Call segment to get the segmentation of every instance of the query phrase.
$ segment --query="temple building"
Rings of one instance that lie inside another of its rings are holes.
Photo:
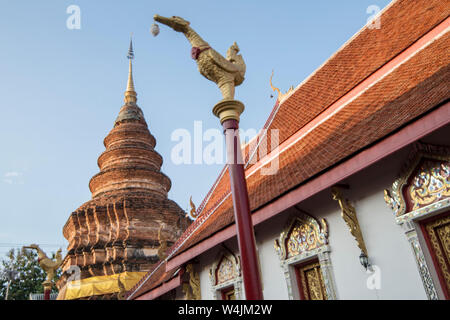
[[[398,0],[390,3],[379,15],[379,29],[368,23],[321,66],[295,88],[279,95],[263,129],[254,140],[243,146],[245,170],[261,275],[264,299],[432,299],[450,299],[450,89],[450,23],[448,2],[438,0]],[[176,242],[166,251],[165,257],[154,265],[125,295],[128,300],[165,299],[245,299],[228,170],[226,165],[196,211],[197,218],[176,240],[173,234],[182,228],[174,223],[180,211],[173,211],[171,240]],[[133,119],[123,124],[120,119],[105,142],[108,151],[98,160],[102,171],[91,182],[94,199],[73,214],[65,228],[65,233],[71,244],[66,263],[86,266],[84,272],[94,275],[122,266],[128,271],[128,240],[144,239],[149,252],[159,224],[132,230],[140,211],[127,210],[126,227],[109,231],[98,227],[89,219],[115,209],[120,218],[131,203],[131,195],[118,197],[116,188],[136,184],[135,180],[124,182],[113,175],[120,160],[112,160],[111,144],[118,132],[132,125],[146,128],[135,105],[123,107],[130,112],[120,114]],[[164,196],[164,177],[159,175],[158,192],[155,191],[155,178],[138,186],[154,196]],[[260,158],[257,151],[267,145],[273,129],[278,129],[279,146]],[[248,106],[242,117],[250,116],[256,109]],[[108,244],[105,249],[94,245],[96,239]],[[97,267],[97,249],[101,252],[101,268]],[[116,248],[116,235],[120,235],[122,247]],[[149,156],[157,158],[147,143]],[[121,257],[120,264],[115,259],[117,253]]]
[[[189,223],[184,211],[173,201],[167,198],[171,185],[171,180],[160,171],[163,159],[155,150],[156,140],[149,130],[142,111],[136,103],[137,95],[134,86],[132,71],[133,48],[130,41],[129,57],[129,72],[124,104],[120,110],[113,128],[104,140],[105,150],[98,158],[99,173],[92,177],[89,186],[93,198],[81,206],[71,214],[63,229],[64,237],[69,241],[68,252],[62,264],[63,275],[59,283],[60,291],[60,299],[76,299],[117,298],[118,293],[129,289],[158,262],[164,258],[165,248],[174,244]],[[78,282],[65,283],[73,280],[82,280]]]

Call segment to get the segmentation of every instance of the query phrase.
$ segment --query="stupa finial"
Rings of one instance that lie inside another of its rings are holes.
[[[127,103],[131,102],[132,103],[136,103],[137,99],[137,94],[135,91],[132,72],[132,61],[134,58],[134,54],[132,40],[132,33],[130,36],[130,44],[127,57],[129,60],[129,69],[127,86],[125,94],[125,102]]]

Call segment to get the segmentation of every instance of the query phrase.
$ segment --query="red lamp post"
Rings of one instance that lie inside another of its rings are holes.
[[[226,139],[227,159],[230,180],[238,242],[241,259],[241,267],[243,278],[245,295],[247,300],[263,300],[262,286],[259,265],[256,250],[254,231],[251,216],[248,193],[242,156],[239,135],[239,115],[243,112],[244,108],[243,104],[236,100],[226,100],[218,103],[213,109],[213,113],[220,118],[224,131]]]
[[[214,106],[213,112],[220,120],[225,132],[227,149],[227,159],[230,176],[232,195],[239,248],[241,256],[241,263],[246,299],[251,300],[263,300],[262,288],[258,260],[256,252],[255,240],[249,204],[248,194],[239,140],[239,118],[244,109],[244,105],[240,101],[234,100],[234,88],[243,82],[246,68],[242,56],[237,54],[240,49],[235,42],[227,51],[227,58],[221,57],[219,53],[211,48],[209,44],[198,35],[192,28],[189,22],[180,17],[174,16],[169,18],[155,15],[154,20],[168,26],[174,30],[183,33],[191,44],[191,57],[196,61],[201,74],[218,85],[223,97],[221,101]],[[159,28],[153,25],[151,31],[155,37],[159,32]]]

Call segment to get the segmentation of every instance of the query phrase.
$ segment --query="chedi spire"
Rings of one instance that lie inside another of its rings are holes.
[[[132,61],[134,58],[134,53],[133,48],[132,39],[130,39],[130,44],[127,57],[129,60],[129,66],[128,79],[127,86],[125,94],[125,103],[136,103],[137,99],[137,94],[135,91],[133,79],[132,68]]]

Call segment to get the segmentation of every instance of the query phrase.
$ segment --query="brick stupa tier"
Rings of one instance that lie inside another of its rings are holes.
[[[127,90],[125,94],[125,104],[120,111],[113,128],[104,140],[105,150],[98,158],[99,173],[91,178],[89,185],[93,198],[72,213],[63,229],[64,237],[69,241],[68,252],[63,263],[63,275],[61,285],[66,281],[70,266],[75,265],[81,268],[81,279],[96,276],[110,275],[123,272],[148,271],[159,260],[158,251],[161,245],[172,245],[188,225],[188,221],[185,217],[185,212],[173,201],[167,198],[171,185],[170,179],[160,171],[163,159],[154,149],[156,143],[155,139],[150,133],[142,111],[136,104],[136,93],[134,89],[130,59],[130,69]]]

